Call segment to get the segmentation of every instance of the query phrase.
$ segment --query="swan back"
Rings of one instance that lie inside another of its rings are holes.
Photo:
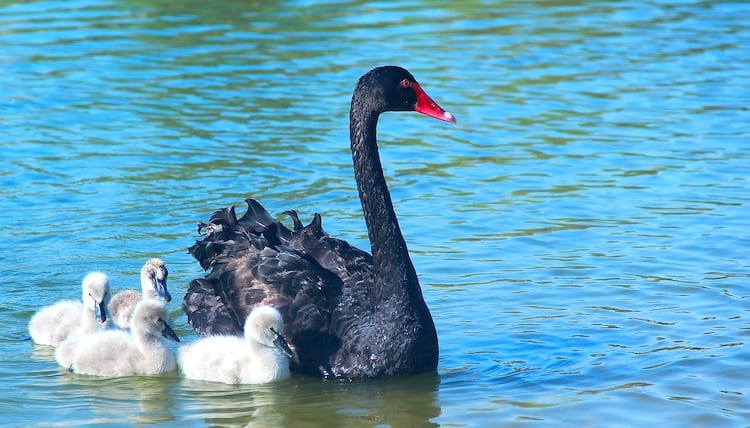
[[[83,306],[81,301],[67,300],[62,300],[41,309],[34,314],[30,320],[29,325],[29,333],[33,341],[38,344],[44,345],[57,346],[61,343],[73,332],[79,327],[81,315],[83,311]]]
[[[138,375],[156,375],[173,371],[176,367],[176,358],[174,352],[166,342],[165,337],[179,343],[179,339],[170,325],[168,312],[164,303],[153,299],[147,299],[139,302],[134,311],[130,334],[121,330],[102,331],[85,337],[80,340],[73,359],[71,370],[77,373],[112,377]]]

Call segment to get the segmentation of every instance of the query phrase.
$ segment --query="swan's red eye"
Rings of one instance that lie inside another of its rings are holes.
[[[409,80],[405,79],[404,79],[400,82],[400,86],[403,88],[407,88],[411,85]]]

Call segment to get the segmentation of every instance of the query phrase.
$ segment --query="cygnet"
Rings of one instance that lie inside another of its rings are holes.
[[[119,330],[102,331],[82,338],[78,343],[71,368],[74,373],[113,377],[140,375],[156,375],[170,372],[176,370],[176,355],[165,339],[170,339],[179,343],[179,339],[170,325],[169,314],[164,302],[154,299],[144,299],[136,305],[132,319],[130,332]]]
[[[80,322],[78,328],[71,333],[67,338],[58,345],[55,351],[55,357],[59,365],[66,368],[70,366],[77,346],[77,342],[82,338],[97,331],[107,329],[116,328],[109,314],[107,306],[111,298],[109,281],[106,275],[101,273],[96,272],[88,275],[84,280],[83,295],[83,305],[80,316]]]
[[[99,272],[92,272],[85,276],[82,282],[82,301],[64,300],[43,308],[32,317],[29,323],[30,336],[34,342],[45,345],[58,346],[69,337],[76,334],[86,334],[102,328],[106,328],[112,325],[107,309],[110,297],[110,290],[109,279],[106,274]]]
[[[220,335],[206,337],[180,348],[178,359],[181,370],[187,378],[231,384],[257,384],[273,382],[289,377],[289,366],[290,358],[296,360],[296,354],[291,350],[282,334],[284,326],[282,317],[278,310],[269,306],[258,306],[253,309],[247,318],[244,327],[244,337]]]
[[[157,299],[167,302],[171,302],[171,296],[167,289],[167,283],[168,271],[163,261],[157,258],[154,258],[147,261],[142,268],[140,276],[141,284],[141,292],[134,290],[125,290],[116,294],[112,299],[109,305],[109,310],[117,326],[125,329],[129,328],[132,315],[136,304],[143,299]]]

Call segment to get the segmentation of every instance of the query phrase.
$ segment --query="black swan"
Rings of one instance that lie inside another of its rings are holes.
[[[285,321],[284,335],[299,358],[291,366],[293,371],[328,378],[354,379],[404,375],[436,370],[438,360],[438,340],[433,320],[422,295],[421,289],[394,211],[378,154],[376,131],[379,114],[388,111],[415,111],[443,121],[455,122],[455,118],[431,99],[407,70],[394,66],[373,68],[360,78],[353,94],[350,113],[350,136],[355,176],[372,250],[372,256],[342,240],[330,237],[322,229],[320,215],[315,214],[311,223],[304,227],[294,210],[286,211],[294,223],[292,231],[270,216],[258,202],[248,198],[248,211],[238,220],[233,207],[216,211],[207,223],[199,223],[198,228],[203,237],[188,250],[209,274],[191,282],[182,304],[190,324],[198,334],[242,334],[243,322],[254,306],[262,304],[277,307]]]

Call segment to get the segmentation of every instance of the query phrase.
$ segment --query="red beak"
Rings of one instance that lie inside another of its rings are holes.
[[[419,84],[415,82],[411,82],[411,86],[415,91],[417,95],[417,101],[415,107],[415,111],[430,117],[447,122],[456,123],[456,118],[450,112],[446,111],[442,108],[421,88]]]

